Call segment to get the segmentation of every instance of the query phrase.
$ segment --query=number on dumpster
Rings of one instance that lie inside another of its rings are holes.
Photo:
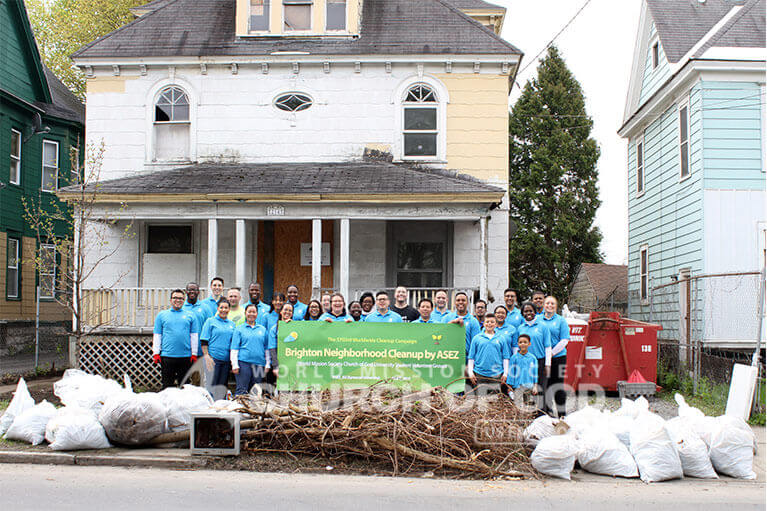
[[[652,346],[650,345],[641,345],[641,352],[646,353],[651,353],[652,351]]]

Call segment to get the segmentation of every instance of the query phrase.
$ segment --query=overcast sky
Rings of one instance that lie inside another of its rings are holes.
[[[615,133],[621,125],[639,16],[640,0],[592,0],[555,42],[569,68],[581,85],[586,97],[586,110],[595,119],[592,134],[600,146],[601,156],[598,163],[600,196],[602,204],[597,214],[596,222],[603,234],[602,250],[606,262],[612,264],[626,264],[627,238],[626,142]],[[522,67],[526,66],[567,23],[584,4],[586,0],[488,0],[507,9],[502,36],[524,52]],[[537,62],[516,77],[521,86],[536,73]],[[516,85],[511,94],[512,103],[517,99],[521,91]]]

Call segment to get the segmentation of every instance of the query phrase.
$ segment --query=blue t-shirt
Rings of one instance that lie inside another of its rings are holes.
[[[517,353],[511,357],[510,362],[509,372],[506,383],[515,389],[521,386],[527,388],[531,388],[537,383],[538,371],[538,360],[529,352],[524,355]]]
[[[481,332],[472,339],[468,358],[474,360],[474,372],[482,376],[489,377],[494,377],[503,373],[503,360],[509,360],[510,354],[508,344],[502,335],[496,333],[491,337],[485,332]]]
[[[401,315],[396,313],[389,309],[388,308],[386,314],[382,314],[376,309],[369,314],[365,317],[364,322],[403,323]]]
[[[225,298],[222,296],[215,298],[212,296],[207,297],[201,302],[206,314],[205,315],[205,320],[216,315],[218,306],[218,302],[221,298]]]
[[[465,352],[467,357],[470,350],[471,342],[473,338],[481,332],[481,329],[479,324],[475,317],[469,313],[463,316],[459,316],[456,312],[456,318],[463,320],[464,324],[463,324],[465,331]]]
[[[195,316],[197,320],[198,324],[197,326],[198,332],[202,332],[202,328],[207,318],[207,309],[200,300],[194,304],[190,304],[187,300],[183,306],[182,305],[182,310],[186,310],[192,312]],[[198,339],[198,348],[197,353],[200,354],[201,352],[201,340]]]
[[[268,320],[267,317],[270,311],[270,306],[263,302],[259,302],[255,305],[257,306],[258,315],[256,320],[256,324],[262,325],[266,328],[268,324]],[[243,310],[252,303],[250,300],[242,304]]]
[[[190,357],[192,353],[191,334],[199,334],[198,321],[193,312],[181,309],[177,310],[173,309],[168,309],[160,312],[155,319],[153,334],[161,334],[161,344],[160,353],[162,356],[179,358],[186,357]]]
[[[304,320],[308,306],[299,301],[293,304],[293,320]]]
[[[277,349],[278,343],[278,333],[279,323],[276,323],[269,331],[268,336],[268,340],[267,349]],[[282,337],[285,339],[292,336],[286,335]]]
[[[518,346],[517,342],[518,338],[518,333],[516,328],[508,322],[508,317],[502,326],[497,326],[495,330],[498,333],[502,334],[506,339],[509,344],[510,349],[512,354],[514,351]]]
[[[544,315],[540,316],[540,319],[549,330],[550,336],[550,340],[552,348],[558,344],[561,340],[565,339],[570,340],[570,331],[569,326],[564,318],[556,313],[548,320]],[[566,356],[566,346],[562,351],[556,354],[557,357],[562,356]]]
[[[509,311],[507,307],[507,316],[504,324],[509,324],[512,326],[517,327],[525,321],[520,311],[517,307],[515,307]]]
[[[345,322],[348,320],[353,321],[353,318],[352,318],[346,314],[340,316],[336,316],[329,312],[324,312],[319,318],[320,321],[324,321],[329,320],[333,322]]]
[[[229,361],[231,343],[235,327],[235,323],[231,320],[227,319],[222,319],[217,313],[214,317],[207,319],[203,326],[202,332],[200,336],[201,341],[207,341],[208,345],[208,353],[212,358],[223,361]]]
[[[432,320],[436,323],[447,323],[457,318],[455,312],[446,309],[443,313],[436,309],[434,309],[430,316]]]
[[[265,355],[268,348],[269,337],[265,328],[258,324],[251,326],[245,323],[236,327],[232,338],[231,349],[238,350],[238,360],[246,363],[264,366],[266,363]]]
[[[518,337],[523,334],[527,334],[530,338],[530,345],[529,352],[538,359],[544,359],[546,355],[546,348],[551,348],[551,338],[549,330],[543,323],[538,315],[530,326],[525,322],[519,326],[517,333]]]
[[[427,321],[425,321],[419,316],[420,317],[413,321],[413,323],[430,323],[432,324],[436,322],[430,317]]]
[[[271,331],[271,328],[276,325],[279,321],[279,313],[275,310],[267,313],[264,317],[265,323],[264,325],[267,331]]]

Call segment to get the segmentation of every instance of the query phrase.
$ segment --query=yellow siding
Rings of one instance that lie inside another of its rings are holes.
[[[88,94],[97,93],[124,93],[126,88],[126,80],[134,80],[139,77],[133,76],[115,76],[106,78],[100,77],[88,78],[86,84]]]
[[[236,0],[236,19],[235,23],[236,27],[236,36],[243,36],[248,34],[248,22],[250,6],[250,0]]]
[[[447,160],[449,168],[459,170],[483,180],[506,181],[508,174],[508,75],[456,74],[435,75],[448,89],[450,102],[447,106]]]

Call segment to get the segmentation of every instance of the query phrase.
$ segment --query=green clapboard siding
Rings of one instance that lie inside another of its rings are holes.
[[[24,27],[28,27],[26,17],[21,15],[20,10],[24,6],[18,2],[14,0],[0,2],[0,65],[3,69],[0,73],[0,88],[16,96],[31,102],[38,101],[46,101],[47,97],[41,76],[41,68],[36,64],[38,55],[35,47],[31,46]]]

